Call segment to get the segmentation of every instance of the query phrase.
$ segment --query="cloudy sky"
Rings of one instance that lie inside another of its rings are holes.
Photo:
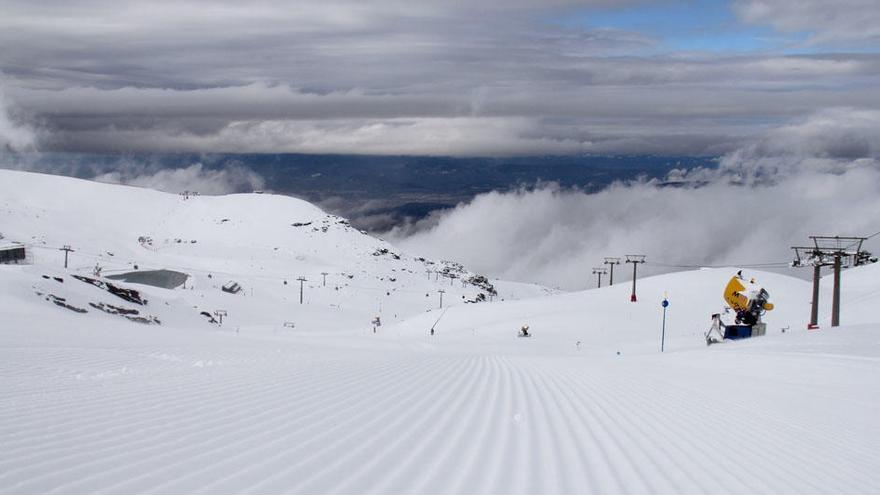
[[[586,153],[706,154],[719,157],[718,168],[674,171],[671,178],[702,185],[695,188],[667,188],[643,181],[615,185],[595,194],[548,185],[528,190],[490,193],[387,233],[388,237],[412,252],[465,262],[469,268],[495,276],[570,288],[592,285],[590,269],[606,257],[636,252],[648,254],[647,274],[703,265],[787,264],[791,245],[802,244],[810,234],[868,235],[880,230],[880,5],[877,0],[541,0],[384,0],[256,1],[0,0],[0,159],[4,150],[127,152],[273,152],[450,155],[520,155]],[[137,154],[122,156],[119,169],[95,178],[173,191],[186,188],[218,193],[263,188],[263,179],[254,171],[234,167],[217,171],[192,162],[172,170],[157,170]],[[26,159],[11,166],[34,169]],[[880,233],[869,248],[880,251]]]
[[[0,148],[80,151],[191,151],[497,155],[594,152],[727,154],[775,129],[831,116],[880,111],[880,4],[875,0],[700,0],[655,2],[594,0],[349,1],[345,0],[236,2],[91,0],[0,0]]]

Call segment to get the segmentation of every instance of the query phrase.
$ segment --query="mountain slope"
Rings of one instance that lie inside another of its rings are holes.
[[[0,233],[8,240],[23,242],[29,246],[37,267],[62,268],[64,256],[61,247],[71,245],[70,272],[92,276],[98,266],[104,276],[148,269],[169,269],[189,275],[184,290],[168,291],[140,285],[143,292],[173,298],[204,311],[226,310],[228,324],[281,327],[286,321],[306,330],[339,330],[369,327],[376,315],[389,322],[439,307],[439,290],[445,290],[445,305],[484,298],[511,298],[548,293],[538,286],[499,282],[497,289],[455,263],[434,262],[395,251],[392,245],[352,228],[346,220],[326,213],[305,201],[283,196],[255,194],[185,197],[138,188],[97,183],[64,177],[0,170]],[[232,281],[243,289],[236,298],[219,289]],[[303,305],[299,300],[300,277],[307,279],[303,283]],[[35,280],[46,272],[43,268],[31,270]]]
[[[487,289],[424,271],[433,267],[459,272],[453,264],[429,264],[357,231],[299,200],[255,195],[187,199],[143,190],[0,171],[0,231],[9,239],[36,242],[33,264],[0,268],[0,492],[7,493],[561,493],[873,493],[880,484],[880,430],[875,419],[880,388],[880,321],[873,310],[880,302],[880,282],[875,265],[844,271],[842,327],[808,332],[810,283],[783,275],[753,272],[778,307],[767,315],[768,336],[706,347],[702,334],[722,304],[721,290],[736,268],[682,272],[638,280],[639,302],[629,302],[629,283],[569,294],[549,294],[539,287],[499,283],[495,302],[460,303]],[[107,274],[161,267],[189,274],[185,287],[162,288],[92,276],[95,263]],[[668,297],[666,353],[659,353],[663,296]],[[228,313],[221,327],[199,313],[222,308]],[[75,245],[70,270],[61,268],[63,243]],[[230,279],[245,287],[237,296],[219,290]],[[304,304],[299,305],[298,275],[306,275]],[[516,338],[518,328],[530,324],[533,338]],[[133,321],[126,316],[156,317],[161,324]],[[380,313],[383,323],[374,334],[369,321]],[[437,311],[439,289],[445,290],[444,311]]]

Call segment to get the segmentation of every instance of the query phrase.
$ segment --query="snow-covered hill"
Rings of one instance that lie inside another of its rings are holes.
[[[22,270],[34,280],[63,268],[63,246],[71,245],[69,272],[92,278],[97,265],[105,277],[138,270],[167,269],[187,274],[185,289],[170,291],[141,285],[138,289],[152,296],[163,297],[211,314],[218,310],[226,311],[225,325],[282,328],[285,322],[305,331],[365,329],[377,315],[384,324],[439,307],[440,289],[446,306],[469,301],[519,298],[552,292],[539,286],[485,280],[454,263],[432,261],[395,250],[392,245],[352,228],[346,220],[329,214],[306,202],[285,196],[254,194],[185,197],[146,189],[97,183],[64,177],[0,170],[0,233],[8,240],[27,243],[35,260],[34,267]],[[243,289],[235,297],[220,290],[231,281]],[[66,297],[70,284],[55,287],[55,296]],[[306,279],[303,285],[303,305],[299,302],[300,276]],[[166,312],[156,307],[160,317]]]
[[[377,493],[876,493],[880,484],[880,430],[874,417],[880,403],[879,266],[873,265],[844,271],[842,327],[828,327],[829,284],[823,279],[821,331],[808,331],[810,283],[784,275],[748,271],[767,288],[777,309],[767,314],[767,336],[707,347],[702,339],[712,313],[722,310],[721,289],[737,267],[682,272],[639,280],[637,304],[629,301],[630,283],[560,295],[535,286],[491,281],[500,294],[476,305],[462,302],[489,293],[484,282],[451,263],[433,263],[352,229],[345,221],[296,199],[257,194],[185,198],[152,191],[0,170],[0,231],[6,239],[29,243],[33,263],[0,269],[0,493]],[[185,286],[163,288],[106,278],[133,270],[164,269],[188,274]],[[669,299],[665,353],[659,353],[663,296]],[[70,269],[63,269],[62,245],[72,245]],[[244,289],[235,296],[219,289],[232,280]],[[227,312],[222,326],[208,322],[218,308]],[[530,325],[533,338],[516,338],[521,325]],[[475,283],[435,275],[445,269]],[[305,277],[304,304],[299,304],[299,276]],[[378,314],[384,324],[373,334],[370,321]],[[444,311],[438,310],[440,289],[444,290]]]

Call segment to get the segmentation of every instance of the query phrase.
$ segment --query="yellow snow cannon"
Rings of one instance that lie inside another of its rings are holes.
[[[761,321],[761,316],[767,311],[774,309],[774,305],[768,301],[769,293],[752,279],[746,281],[740,271],[728,281],[723,293],[724,302],[736,313],[735,324],[728,325],[722,322],[720,313],[712,314],[713,324],[706,336],[707,344],[717,343],[723,340],[733,340],[764,335],[766,331],[766,324]],[[717,334],[721,339],[716,338],[713,334]]]
[[[769,311],[773,309],[774,305],[768,301],[769,293],[756,283],[753,278],[747,283],[742,277],[739,273],[730,279],[724,290],[723,296],[725,301],[731,309],[737,312],[737,320],[746,323],[751,320],[755,322],[760,321],[760,317],[765,311]],[[748,313],[741,316],[740,313]]]

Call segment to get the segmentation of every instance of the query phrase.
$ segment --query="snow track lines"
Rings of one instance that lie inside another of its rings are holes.
[[[0,348],[2,377],[14,378],[0,402],[0,493],[313,493],[344,494],[431,493],[869,493],[877,490],[876,428],[857,438],[850,430],[859,426],[811,423],[738,396],[716,388],[703,391],[660,372],[662,363],[649,357],[636,367],[621,359],[589,359],[396,351],[338,357],[329,352],[321,359],[283,348],[274,352],[258,347],[211,352],[181,349]]]

